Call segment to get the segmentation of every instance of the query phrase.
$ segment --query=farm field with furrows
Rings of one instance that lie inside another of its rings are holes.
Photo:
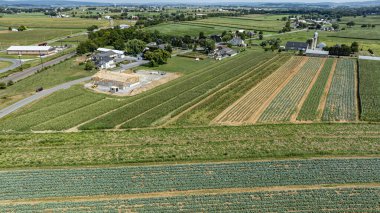
[[[180,202],[196,202],[196,197],[210,198],[210,202],[216,199],[227,199],[231,197],[235,204],[241,202],[253,205],[258,201],[255,197],[267,198],[268,203],[286,199],[282,195],[288,194],[287,198],[290,202],[297,197],[307,197],[314,196],[326,199],[338,195],[343,199],[342,208],[359,198],[371,192],[375,192],[368,204],[370,208],[374,208],[378,196],[380,176],[380,158],[340,158],[330,159],[292,160],[247,162],[167,165],[127,167],[57,169],[18,170],[0,171],[1,182],[0,186],[0,209],[5,210],[10,207],[23,209],[37,201],[36,209],[45,208],[43,204],[71,207],[77,208],[78,203],[95,207],[105,208],[104,203],[108,201],[114,206],[121,202],[125,204],[142,202],[139,208],[148,210],[168,201],[175,206]],[[288,208],[296,208],[292,202],[283,207]],[[283,206],[282,205],[273,205],[272,209]],[[348,194],[356,194],[357,197],[349,197]],[[157,203],[153,200],[159,201],[155,206],[148,203]],[[327,187],[334,187],[337,192]],[[312,202],[306,199],[305,204]],[[215,208],[209,203],[210,208]]]
[[[154,126],[171,117],[185,110],[206,96],[211,92],[214,92],[241,76],[250,71],[253,67],[258,65],[273,57],[273,54],[263,54],[259,56],[252,52],[246,52],[234,58],[236,60],[227,61],[207,69],[195,72],[185,78],[179,79],[176,83],[164,88],[153,95],[144,97],[128,104],[108,114],[80,127],[80,129],[108,129],[117,127],[126,128],[132,128]]]
[[[325,62],[325,59],[315,58],[309,58],[308,61],[302,68],[287,84],[275,98],[271,102],[257,121],[260,122],[273,122],[290,121],[292,116],[296,113],[299,103],[304,96],[310,86],[312,86],[313,81],[318,75]]]
[[[48,108],[42,107],[30,113],[24,113],[22,112],[4,119],[1,125],[3,129],[24,130],[32,129],[35,130],[65,130],[90,120],[88,124],[84,124],[84,129],[102,128],[112,128],[127,122],[123,128],[144,127],[154,125],[156,121],[167,116],[174,116],[199,101],[199,99],[211,92],[215,91],[254,69],[255,66],[265,62],[276,55],[271,53],[258,55],[256,51],[248,51],[233,59],[236,60],[226,60],[221,63],[213,64],[202,69],[190,73],[176,80],[143,94],[135,96],[122,98],[119,100],[110,101],[110,105],[99,110],[99,104],[103,105],[107,105],[107,100],[113,100],[113,97],[107,98],[103,95],[93,94],[86,92],[81,95],[86,98],[78,97],[78,102],[67,107],[63,101],[52,105]],[[45,110],[55,112],[50,115],[46,115]],[[68,100],[66,103],[69,105],[73,100]],[[94,118],[98,118],[93,121],[90,121]]]
[[[320,120],[324,106],[328,91],[330,85],[337,61],[337,59],[328,59],[325,64],[319,76],[310,92],[302,106],[302,107],[296,120],[303,121],[307,121]]]
[[[244,191],[233,193],[216,193],[213,191],[200,194],[192,193],[171,196],[171,194],[160,196],[150,196],[140,197],[126,196],[126,198],[100,198],[84,200],[72,200],[48,201],[35,203],[31,202],[24,202],[0,205],[0,210],[5,212],[18,211],[51,211],[53,208],[55,211],[76,212],[80,211],[93,212],[173,212],[222,212],[229,211],[280,212],[339,212],[343,211],[348,212],[378,212],[380,196],[380,188],[376,186],[370,187],[332,187],[320,189],[287,189],[272,191],[260,191],[244,192]]]
[[[308,59],[304,57],[294,57],[286,63],[271,75],[265,79],[252,89],[248,92],[243,97],[233,104],[223,112],[217,117],[216,116],[215,122],[224,123],[233,123],[237,124],[242,123],[248,123],[257,116],[263,105],[271,99],[276,91],[280,90],[282,86],[298,72]],[[284,78],[283,76],[288,76],[288,78]]]
[[[338,61],[329,92],[327,99],[325,108],[323,114],[322,121],[357,121],[357,93],[356,86],[357,88],[356,75],[356,68],[355,61],[350,59],[342,59]]]
[[[289,55],[280,55],[277,57],[275,57],[261,65],[254,68],[251,72],[225,87],[213,94],[208,97],[197,104],[192,108],[179,116],[178,118],[174,118],[174,122],[169,125],[173,126],[180,126],[203,125],[208,125],[213,119],[230,105],[240,98],[248,91],[253,87],[258,84],[274,72],[281,66],[288,61],[292,57]]]
[[[380,78],[380,62],[378,61],[363,60],[359,60],[359,91],[361,106],[361,120],[368,121],[380,121],[380,84],[379,86]]]

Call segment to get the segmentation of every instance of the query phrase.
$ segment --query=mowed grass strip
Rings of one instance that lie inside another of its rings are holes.
[[[297,105],[305,93],[310,84],[317,73],[321,65],[323,60],[320,58],[309,58],[308,62],[303,66],[299,73],[296,74],[281,91],[265,110],[257,122],[265,123],[266,122],[279,122],[290,121],[291,114],[295,113]]]
[[[308,96],[302,107],[300,112],[297,118],[297,120],[302,121],[311,121],[316,120],[319,113],[318,111],[318,107],[320,103],[328,78],[332,68],[334,59],[328,59],[325,64],[318,78]]]
[[[380,61],[360,60],[359,63],[359,92],[361,103],[361,120],[368,121],[380,121],[380,84],[379,86],[380,78]]]
[[[209,124],[213,119],[229,106],[240,98],[253,87],[260,83],[264,79],[270,75],[290,59],[290,55],[277,55],[279,56],[268,61],[262,65],[254,68],[248,75],[243,77],[230,85],[216,92],[212,97],[208,98],[200,104],[193,109],[179,117],[177,121],[176,121],[171,125],[175,126],[204,125]]]
[[[2,195],[0,202],[6,200],[79,196],[114,195],[150,193],[156,192],[183,191],[205,189],[269,187],[278,186],[335,184],[372,183],[380,182],[380,158],[369,158],[365,159],[324,159],[302,160],[266,161],[258,162],[220,163],[149,166],[109,168],[92,168],[58,169],[17,170],[0,172],[0,191]],[[24,187],[27,182],[29,187]]]
[[[249,65],[251,59],[257,57],[258,52],[254,51],[250,51],[241,54],[233,59],[213,66],[186,76],[176,81],[171,85],[150,95],[137,100],[107,115],[82,126],[81,129],[110,129],[129,120],[158,106],[167,103],[174,99],[178,100],[171,106],[179,107],[194,99],[189,100],[186,94],[187,91],[192,92],[192,89],[203,85],[206,90],[213,89],[214,84],[207,85],[208,81],[213,82],[218,84],[226,81],[225,77],[235,77],[225,74],[228,73],[232,73],[231,69],[235,69],[238,66],[242,66],[248,63]],[[203,92],[194,92],[191,97],[195,99],[205,94]],[[167,108],[163,107],[161,110],[168,114]],[[266,57],[266,54],[262,54],[258,57]],[[155,116],[154,114],[150,113],[150,115]],[[238,73],[234,74],[238,76]],[[149,120],[153,122],[153,119]]]
[[[171,196],[172,192],[161,196],[136,196],[135,198],[130,196],[113,198],[107,196],[97,199],[77,200],[41,201],[35,203],[29,202],[0,205],[0,211],[7,212],[25,212],[29,211],[42,212],[50,211],[53,209],[56,211],[67,211],[80,212],[85,210],[91,212],[101,211],[102,212],[116,212],[120,211],[131,212],[229,212],[240,212],[244,211],[253,212],[261,212],[264,210],[270,212],[324,212],[328,209],[337,212],[378,212],[380,188],[375,186],[344,187],[339,187],[318,188],[310,188],[305,187],[300,189],[291,188],[287,189],[270,191],[271,190],[259,191],[243,189],[236,193],[232,192],[215,193],[214,191],[199,193],[183,193],[179,196]]]
[[[322,121],[355,121],[356,119],[357,108],[356,108],[355,69],[355,60],[349,59],[340,59],[337,64],[337,65],[332,82],[327,99],[326,105],[323,114]]]
[[[60,166],[103,165],[151,162],[215,161],[253,159],[330,156],[362,156],[371,155],[380,156],[380,126],[376,124],[285,124],[281,125],[260,125],[236,127],[213,127],[152,129],[133,131],[95,131],[72,133],[43,133],[39,134],[25,133],[12,133],[8,132],[0,134],[0,168],[15,167],[39,167]]]

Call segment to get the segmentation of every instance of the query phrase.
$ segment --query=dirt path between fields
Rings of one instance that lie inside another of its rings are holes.
[[[166,122],[162,125],[159,127],[164,127],[174,122],[179,118],[186,113],[190,111],[198,106],[216,95],[219,91],[229,87],[233,84],[243,79],[252,72],[257,70],[266,65],[274,60],[279,58],[279,56],[277,55],[275,56],[269,60],[261,64],[257,67],[253,69],[237,79],[233,81],[227,85],[221,88],[200,101],[187,109],[176,116],[172,118],[168,121]]]
[[[246,123],[249,124],[255,124],[258,120],[262,114],[265,110],[275,98],[282,90],[293,78],[302,68],[306,63],[308,60],[307,56],[306,58],[305,56],[303,59],[296,68],[291,71],[289,76],[288,77],[274,92],[263,104],[259,109],[258,111],[257,111],[252,115],[251,116]]]
[[[358,73],[359,75],[358,70],[358,68],[357,63],[354,63],[354,73],[355,77],[354,75],[355,85],[355,100],[356,116],[356,121],[359,121],[360,117],[359,102],[359,84],[358,82],[359,78]]]
[[[296,108],[296,112],[291,116],[290,122],[296,122],[299,114],[303,105],[310,93],[315,83],[320,75],[321,72],[324,66],[327,59],[328,58],[324,58],[321,65],[320,65],[319,69],[313,79],[303,96],[300,101]]]
[[[270,187],[237,188],[202,189],[198,190],[176,191],[157,192],[136,194],[103,195],[85,196],[59,197],[53,197],[30,199],[6,200],[0,201],[0,205],[34,205],[44,203],[50,203],[57,202],[55,203],[68,202],[93,202],[106,201],[117,200],[140,199],[162,198],[163,197],[167,198],[181,196],[192,196],[215,195],[231,194],[244,193],[267,192],[290,191],[314,190],[325,189],[337,189],[360,188],[380,188],[380,183],[359,183],[357,184],[331,184],[309,185],[276,186]]]
[[[322,118],[324,109],[326,105],[328,95],[332,82],[333,78],[336,68],[338,59],[334,59],[334,60],[331,71],[329,76],[323,93],[318,107],[317,109],[318,113],[317,119],[315,120],[320,121],[322,120]]]

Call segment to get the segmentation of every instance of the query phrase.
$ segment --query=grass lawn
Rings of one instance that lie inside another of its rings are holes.
[[[194,58],[189,58],[183,57],[175,56],[169,59],[167,64],[161,65],[158,67],[149,67],[141,66],[136,68],[136,70],[145,69],[150,69],[163,71],[172,72],[176,72],[186,74],[190,73],[196,70],[199,70],[203,68],[217,63],[217,61],[212,59],[208,59],[197,61],[196,62]]]
[[[46,133],[42,134],[22,133],[8,133],[0,134],[0,164],[0,168],[21,167],[79,166],[92,165],[110,165],[136,163],[169,162],[196,162],[230,160],[244,160],[302,157],[335,156],[379,156],[380,125],[374,124],[302,124],[298,125],[263,125],[236,127],[211,127],[189,128],[157,129],[129,131],[95,131],[76,133]]]
[[[37,44],[43,42],[45,42],[52,39],[61,37],[69,35],[83,31],[79,29],[31,29],[33,30],[29,30],[21,32],[16,32],[2,31],[5,33],[0,33],[0,49],[7,49],[9,46],[14,45],[28,45]]]
[[[9,87],[3,90],[0,90],[0,97],[1,101],[0,104],[0,108],[3,108],[11,104],[24,98],[29,96],[34,93],[36,88],[41,87],[46,89],[54,86],[60,84],[94,74],[84,70],[84,66],[79,66],[75,59],[71,59],[66,61],[41,72],[31,76],[25,79],[20,81]]]
[[[7,61],[0,61],[0,69],[3,69],[9,67],[11,64],[12,66],[12,63]]]

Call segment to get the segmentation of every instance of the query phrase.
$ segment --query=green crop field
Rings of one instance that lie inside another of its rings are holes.
[[[291,117],[296,111],[297,105],[301,99],[304,95],[306,91],[320,67],[323,66],[323,59],[317,58],[309,58],[308,61],[302,68],[289,82],[281,91],[265,110],[257,122],[270,122],[289,121]]]
[[[256,67],[254,71],[252,71],[237,81],[220,90],[212,96],[207,98],[198,105],[189,111],[179,117],[172,125],[175,126],[203,125],[208,125],[211,121],[213,119],[230,105],[236,101],[252,88],[258,84],[264,79],[270,75],[290,59],[290,55],[279,55],[268,61],[260,66]]]
[[[361,119],[367,121],[380,121],[380,111],[379,113],[380,105],[380,89],[379,85],[380,79],[380,61],[359,60],[359,90],[361,105]]]
[[[174,196],[166,197],[138,198],[123,199],[121,198],[93,201],[79,201],[41,202],[37,204],[16,204],[0,205],[0,210],[5,212],[20,211],[34,211],[38,212],[55,210],[59,211],[114,212],[185,212],[230,212],[234,211],[273,212],[324,212],[328,209],[333,209],[335,213],[340,211],[349,212],[377,212],[380,198],[379,194],[380,190],[377,186],[362,188],[335,188],[304,190],[295,190],[273,191],[257,192],[235,193],[211,194]]]
[[[338,61],[329,92],[327,99],[326,105],[324,110],[322,120],[327,121],[355,121],[357,116],[357,110],[356,79],[356,75],[355,60],[347,59],[342,59]]]
[[[194,164],[149,166],[109,168],[92,168],[28,170],[0,172],[1,181],[0,186],[1,200],[7,200],[33,198],[43,198],[77,196],[115,195],[175,191],[184,191],[204,189],[219,189],[264,187],[302,185],[352,184],[380,182],[380,158],[369,158],[367,159],[326,159],[304,160],[267,161],[259,162],[227,163]],[[28,187],[24,187],[24,183],[28,183]]]
[[[297,118],[297,120],[304,121],[312,121],[320,118],[317,117],[320,113],[318,110],[319,105],[327,83],[327,81],[331,72],[333,67],[334,59],[328,59],[325,64],[318,78],[303,105]]]
[[[13,63],[6,61],[0,61],[0,69],[3,69],[8,67]]]

